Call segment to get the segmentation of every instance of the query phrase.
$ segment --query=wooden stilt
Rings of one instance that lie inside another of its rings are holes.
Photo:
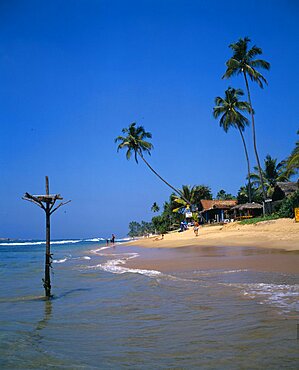
[[[61,200],[63,199],[60,194],[52,195],[49,194],[49,180],[47,175],[46,178],[46,195],[32,195],[28,193],[25,193],[22,199],[29,201],[37,205],[42,208],[45,212],[46,218],[46,240],[45,263],[45,275],[43,280],[43,284],[45,291],[45,295],[48,300],[51,296],[51,285],[50,274],[51,262],[52,258],[50,246],[50,218],[51,214],[55,212],[59,208],[64,205],[70,202],[70,200],[66,202],[61,202],[55,209],[54,206],[57,200]]]

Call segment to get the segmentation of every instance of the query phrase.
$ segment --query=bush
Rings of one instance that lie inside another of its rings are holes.
[[[293,218],[294,216],[294,208],[295,208],[299,207],[299,190],[293,193],[293,194],[286,198],[282,201],[279,209],[278,212],[279,217]]]
[[[276,214],[271,214],[273,215],[270,215],[252,218],[250,219],[246,219],[239,222],[240,224],[244,225],[251,224],[255,224],[259,222],[274,220],[279,218],[280,217]]]

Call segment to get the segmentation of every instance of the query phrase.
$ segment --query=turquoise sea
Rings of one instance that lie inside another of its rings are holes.
[[[127,267],[128,261],[134,259],[136,266],[143,253],[150,254],[151,250],[144,251],[136,246],[127,247],[117,243],[115,247],[107,247],[105,241],[97,239],[56,241],[51,246],[53,254],[52,283],[53,299],[47,302],[43,298],[44,243],[38,241],[0,242],[0,369],[296,369],[299,365],[299,342],[297,338],[299,285],[299,274],[225,269],[161,272],[157,269],[147,270]]]

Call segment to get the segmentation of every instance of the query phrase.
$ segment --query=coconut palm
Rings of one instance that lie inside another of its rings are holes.
[[[238,205],[239,204],[249,203],[248,194],[248,185],[249,187],[248,183],[246,186],[242,186],[239,190],[237,196]],[[252,202],[261,203],[262,201],[262,196],[260,191],[255,187],[254,187],[251,182],[251,188],[250,192],[251,194],[251,198]]]
[[[262,169],[263,182],[266,187],[268,196],[271,196],[275,186],[277,182],[281,182],[288,181],[290,176],[286,171],[285,160],[278,163],[276,158],[272,158],[268,153],[264,161],[264,169]],[[251,179],[253,180],[253,184],[257,186],[261,189],[261,183],[258,168],[254,167],[255,172],[250,175]]]
[[[270,70],[270,64],[264,60],[260,59],[255,59],[255,57],[262,54],[262,49],[254,45],[251,49],[248,50],[248,44],[250,40],[247,36],[243,39],[239,39],[236,43],[229,45],[233,52],[233,56],[226,62],[227,70],[222,78],[229,78],[232,76],[242,74],[244,78],[248,97],[248,101],[251,108],[251,114],[253,137],[254,150],[258,167],[264,200],[266,199],[262,173],[257,147],[256,138],[254,114],[254,110],[252,108],[251,98],[248,81],[248,77],[254,82],[256,82],[262,88],[267,82],[264,76],[256,69],[263,69]]]
[[[154,202],[151,208],[151,211],[155,213],[158,212],[159,212],[160,208],[156,202]]]
[[[297,173],[299,169],[299,140],[298,142],[297,140],[296,145],[289,157],[287,158],[286,162],[286,166],[287,174],[291,175]],[[298,136],[299,135],[299,131],[297,131]]]
[[[225,98],[217,97],[215,99],[215,103],[216,105],[213,110],[213,114],[216,119],[221,116],[219,123],[226,133],[228,132],[229,128],[233,127],[237,129],[240,133],[245,153],[247,163],[248,179],[248,197],[250,203],[251,201],[251,196],[250,173],[250,163],[246,144],[243,132],[245,128],[249,123],[249,120],[241,112],[247,112],[249,113],[251,109],[249,103],[244,101],[240,101],[239,98],[244,95],[243,91],[240,89],[236,89],[229,87],[225,92]]]
[[[202,185],[188,186],[190,185],[183,185],[180,191],[183,195],[183,197],[172,194],[170,198],[171,204],[172,212],[183,212],[187,208],[191,208],[191,211],[194,211],[198,209],[199,205],[201,199],[212,199],[211,191],[209,187]]]
[[[179,195],[183,197],[183,195],[179,190],[174,187],[158,174],[151,166],[144,157],[143,152],[151,155],[151,151],[153,148],[153,144],[145,140],[147,139],[151,139],[153,135],[149,132],[146,132],[143,126],[136,126],[136,122],[132,122],[128,128],[122,129],[122,133],[127,136],[119,136],[115,139],[115,143],[120,142],[117,148],[117,152],[121,149],[126,149],[126,157],[128,161],[133,154],[136,162],[138,165],[138,155],[153,173],[168,186]]]

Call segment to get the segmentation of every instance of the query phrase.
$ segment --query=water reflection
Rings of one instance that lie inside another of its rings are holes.
[[[52,313],[52,304],[51,300],[45,300],[44,303],[44,315],[42,319],[42,320],[39,321],[36,328],[36,331],[40,331],[44,329],[47,325],[50,319],[51,319]]]

